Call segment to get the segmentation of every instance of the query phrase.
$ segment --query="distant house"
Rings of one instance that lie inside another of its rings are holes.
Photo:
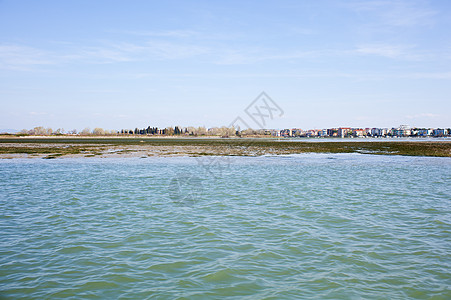
[[[404,131],[403,129],[395,128],[393,131],[393,135],[396,136],[400,137],[403,136],[404,136]]]
[[[342,127],[338,128],[337,136],[338,134],[338,136],[343,138],[348,136],[352,133],[352,129],[349,127]]]
[[[387,134],[387,129],[379,128],[372,128],[370,132],[371,136],[375,137],[379,137],[383,136]]]
[[[432,134],[432,130],[430,129],[421,128],[416,130],[416,135],[422,137],[426,137]]]
[[[301,129],[297,128],[293,128],[292,131],[292,136],[297,137],[303,136],[304,135],[304,131]]]
[[[338,129],[334,128],[330,128],[332,129],[327,129],[327,136],[331,137],[335,137],[338,136]]]
[[[365,130],[363,129],[353,129],[352,132],[353,136],[356,137],[361,137],[365,136]]]
[[[264,131],[264,134],[267,135],[276,136],[280,136],[280,131],[278,130],[272,129],[268,129]]]
[[[284,129],[280,131],[280,135],[286,137],[291,137],[292,135],[292,130],[290,129]]]
[[[321,130],[318,130],[318,136],[323,137],[327,136],[327,130],[325,129]]]
[[[439,129],[434,129],[433,132],[433,136],[436,137],[442,137],[446,135],[447,134],[446,129],[442,129],[438,128]]]
[[[318,136],[318,130],[311,129],[313,130],[309,130],[306,132],[306,136],[309,137],[313,137]]]
[[[393,131],[393,135],[396,136],[401,137],[406,136],[410,136],[411,134],[411,130],[409,126],[407,125],[400,125],[398,128],[394,128]]]

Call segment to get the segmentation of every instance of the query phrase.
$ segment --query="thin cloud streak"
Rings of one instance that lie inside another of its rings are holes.
[[[380,19],[381,23],[387,26],[400,27],[404,27],[421,26],[434,24],[434,18],[438,13],[437,11],[432,9],[427,6],[417,2],[401,0],[395,1],[392,0],[388,1],[357,1],[345,4],[353,10],[359,12],[365,12],[370,13],[376,16]]]
[[[177,60],[195,58],[203,63],[217,65],[247,65],[269,61],[292,62],[297,63],[305,59],[320,58],[343,58],[355,55],[369,55],[401,60],[420,60],[434,56],[433,52],[426,55],[417,51],[415,45],[395,45],[382,43],[357,45],[354,49],[335,49],[283,50],[275,48],[236,47],[203,45],[189,42],[152,40],[137,43],[123,42],[103,42],[99,45],[87,46],[78,46],[74,44],[67,44],[61,49],[49,51],[22,45],[0,45],[0,69],[28,70],[46,65],[60,65],[73,63],[96,64],[107,64],[154,61]]]
[[[386,44],[368,44],[364,45],[359,45],[355,51],[358,54],[369,55],[373,55],[385,57],[390,58],[397,58],[401,57],[406,58],[418,58],[418,55],[414,55],[407,50],[415,48],[412,46],[394,45]]]
[[[187,38],[191,37],[200,36],[201,34],[200,32],[191,30],[173,30],[151,31],[135,31],[124,30],[120,31],[114,31],[119,33],[137,36],[152,37],[161,37],[182,38]]]
[[[30,67],[34,66],[38,66],[54,64],[56,63],[54,60],[50,59],[50,56],[48,52],[36,48],[25,46],[14,45],[8,44],[0,45],[0,69],[21,70],[29,70]]]
[[[208,54],[210,50],[204,47],[188,44],[184,44],[169,42],[164,42],[150,41],[143,44],[120,43],[98,46],[91,46],[77,47],[73,45],[62,51],[48,51],[27,46],[15,45],[0,45],[0,69],[21,70],[25,71],[31,70],[35,67],[41,67],[44,65],[58,65],[72,63],[100,64],[119,63],[138,61],[161,60],[174,60],[188,58],[196,56]]]

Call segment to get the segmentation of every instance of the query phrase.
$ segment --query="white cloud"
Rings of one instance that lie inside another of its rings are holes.
[[[434,72],[428,73],[424,72],[423,73],[419,73],[405,74],[407,75],[403,76],[404,78],[423,79],[451,79],[451,72]]]
[[[352,9],[359,12],[368,12],[374,14],[384,24],[389,26],[404,27],[423,25],[429,25],[434,23],[434,16],[438,14],[438,12],[430,8],[424,1],[402,0],[391,0],[389,1],[357,1],[346,4]]]
[[[118,33],[122,33],[126,34],[139,36],[156,37],[167,37],[180,38],[184,38],[198,36],[201,34],[199,32],[191,30],[163,30],[161,31],[121,31]]]
[[[32,66],[53,64],[54,62],[49,57],[49,53],[45,51],[38,49],[30,47],[14,45],[7,44],[5,45],[0,45],[0,68],[6,69],[21,70],[25,70]]]
[[[67,57],[73,60],[78,60],[100,63],[124,62],[135,60],[127,52],[118,50],[113,48],[93,47],[88,47],[83,49],[77,54]]]
[[[49,51],[31,47],[19,45],[0,45],[0,69],[25,70],[30,70],[47,65],[54,65],[72,63],[86,63],[95,64],[116,63],[136,61],[161,60],[172,60],[181,59],[208,54],[209,50],[208,48],[187,43],[154,41],[150,40],[142,43],[104,43],[101,45],[89,46],[67,45],[62,49]]]
[[[214,61],[217,64],[231,65],[236,64],[252,64],[258,62],[273,60],[278,60],[282,61],[287,60],[295,60],[299,59],[315,57],[332,54],[325,51],[302,51],[280,52],[275,49],[264,49],[260,48],[256,49],[225,49],[217,53],[218,59]]]
[[[145,45],[143,54],[145,54],[149,57],[157,57],[161,59],[179,59],[208,54],[211,50],[209,48],[195,45],[191,44],[179,43],[166,42],[150,41]]]
[[[356,53],[366,55],[373,55],[386,57],[391,58],[397,58],[402,56],[404,58],[414,58],[418,56],[408,52],[407,49],[414,48],[411,46],[393,45],[385,44],[367,44],[358,46],[355,50]]]

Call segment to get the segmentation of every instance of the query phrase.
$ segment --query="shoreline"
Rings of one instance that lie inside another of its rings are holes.
[[[236,140],[248,139],[267,140],[277,140],[322,141],[349,141],[353,140],[360,141],[371,141],[369,140],[383,141],[451,141],[451,136],[396,136],[374,137],[370,136],[356,137],[333,137],[329,136],[321,137],[290,137],[265,135],[233,136],[221,136],[201,135],[197,136],[185,135],[26,135],[4,134],[0,134],[0,140],[21,139],[50,139],[54,140],[63,139],[97,139],[101,140],[108,139],[122,139],[126,140],[143,139],[174,139],[181,140],[185,139],[190,140],[194,140],[198,139],[205,140],[215,139]]]
[[[445,140],[388,140],[383,139],[371,140],[367,139],[322,141],[309,141],[289,139],[239,138],[194,138],[178,137],[174,138],[168,137],[161,138],[153,137],[144,138],[96,137],[85,137],[81,138],[73,137],[24,137],[16,138],[0,138],[0,159],[17,158],[44,158],[48,159],[70,157],[137,157],[170,156],[253,156],[310,153],[353,153],[387,155],[451,157],[451,141]]]

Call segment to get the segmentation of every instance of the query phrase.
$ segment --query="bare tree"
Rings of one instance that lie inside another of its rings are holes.
[[[241,131],[242,135],[249,135],[247,136],[251,135],[255,135],[257,132],[255,130],[248,128],[248,129]]]
[[[51,128],[45,128],[41,126],[37,126],[39,127],[35,127],[27,132],[29,133],[27,134],[34,135],[49,135],[53,132]]]
[[[195,128],[191,126],[186,128],[189,135],[195,135],[197,134],[196,129],[197,128]]]
[[[84,135],[90,135],[91,132],[89,127],[85,128],[81,131],[81,133],[79,134]]]
[[[94,128],[92,132],[94,136],[95,135],[105,135],[105,130],[101,128]]]
[[[58,128],[57,130],[53,132],[53,134],[60,135],[64,134],[64,129],[62,128]]]
[[[207,135],[207,130],[206,128],[202,126],[203,127],[198,127],[197,130],[197,135]]]
[[[213,128],[209,128],[208,131],[208,135],[216,136],[220,136],[221,134],[221,129],[216,127],[211,127]]]

